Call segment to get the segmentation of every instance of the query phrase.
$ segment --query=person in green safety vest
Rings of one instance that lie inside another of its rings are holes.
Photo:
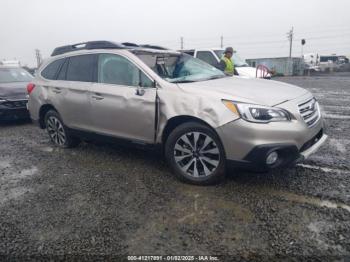
[[[233,52],[234,52],[232,47],[227,47],[225,50],[224,55],[221,59],[217,67],[219,69],[225,73],[227,75],[231,75],[231,76],[235,74],[235,70],[233,60],[232,62],[232,58]]]

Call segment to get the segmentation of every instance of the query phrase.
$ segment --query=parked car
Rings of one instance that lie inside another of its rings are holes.
[[[0,64],[0,120],[30,119],[29,117],[29,113],[26,107],[27,101],[28,101],[26,87],[29,82],[33,79],[32,75],[22,68],[15,66],[6,65],[6,66]]]
[[[238,55],[236,51],[232,54],[232,59],[234,63],[235,68],[239,76],[243,77],[256,78],[260,78],[271,79],[271,73],[249,66],[247,62]],[[219,62],[224,54],[224,49],[218,48],[202,48],[198,49],[178,50],[194,57],[200,59],[213,66],[216,67]]]
[[[249,168],[255,170],[267,170],[292,164],[307,157],[318,149],[327,138],[323,131],[322,117],[318,103],[312,94],[303,88],[279,82],[226,76],[223,72],[198,59],[177,51],[152,49],[136,47],[132,48],[109,42],[94,41],[75,45],[56,48],[51,57],[43,63],[32,83],[28,85],[29,99],[28,105],[32,119],[42,128],[46,129],[53,143],[60,147],[69,147],[76,146],[82,138],[108,138],[112,141],[126,141],[146,146],[162,146],[167,161],[174,172],[181,180],[196,184],[208,184],[223,179],[227,165]]]

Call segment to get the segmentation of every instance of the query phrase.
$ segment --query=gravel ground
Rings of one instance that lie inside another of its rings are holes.
[[[215,186],[200,187],[183,184],[175,179],[159,154],[140,150],[95,143],[85,143],[74,149],[63,150],[53,147],[45,132],[30,123],[3,123],[0,127],[0,253],[3,259],[37,259],[45,257],[81,259],[113,258],[125,254],[138,255],[226,255],[220,260],[260,260],[271,261],[286,257],[324,261],[330,261],[346,256],[350,257],[350,114],[350,74],[340,74],[332,76],[280,78],[276,80],[299,85],[312,91],[323,106],[329,139],[326,145],[302,165],[281,171],[274,171],[267,174],[257,174],[230,170],[226,182]]]

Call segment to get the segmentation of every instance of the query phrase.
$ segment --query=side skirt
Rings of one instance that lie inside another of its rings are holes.
[[[106,143],[118,144],[121,145],[135,148],[139,148],[145,150],[152,150],[158,151],[158,149],[162,147],[161,146],[157,144],[151,144],[143,142],[143,141],[127,139],[118,137],[111,136],[103,134],[98,134],[98,133],[80,130],[68,128],[68,131],[70,135],[74,136],[86,141],[96,141]]]

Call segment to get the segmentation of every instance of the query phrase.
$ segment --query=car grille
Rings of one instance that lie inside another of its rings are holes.
[[[17,108],[21,108],[26,107],[27,101],[28,100],[8,100],[5,102],[1,104],[7,107],[12,109]]]
[[[303,145],[300,149],[300,152],[304,152],[305,151],[311,147],[320,140],[323,135],[323,129],[321,129],[314,137],[305,143]]]
[[[312,127],[313,126],[317,123],[320,118],[320,112],[318,103],[315,98],[312,98],[298,105],[298,108],[301,115],[308,127]]]

